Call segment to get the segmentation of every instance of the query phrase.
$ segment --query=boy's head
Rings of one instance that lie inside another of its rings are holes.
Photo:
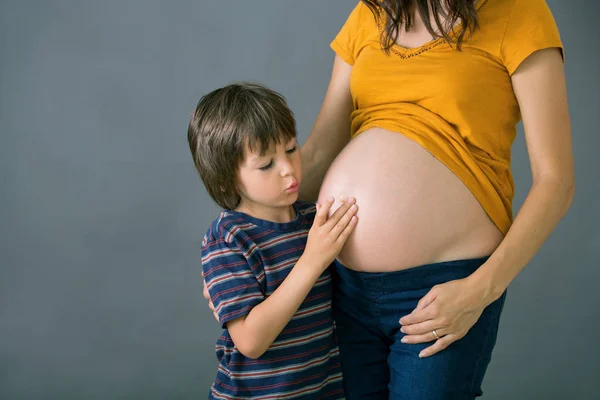
[[[296,147],[296,134],[295,119],[283,96],[260,85],[248,83],[235,83],[213,91],[201,98],[189,123],[188,130],[188,140],[194,163],[209,194],[217,204],[226,209],[236,209],[243,199],[277,205],[282,201],[289,201],[289,195],[295,193],[298,189],[285,190],[291,185],[300,183],[300,157]]]

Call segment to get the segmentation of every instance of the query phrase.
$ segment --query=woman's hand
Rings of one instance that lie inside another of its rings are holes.
[[[486,289],[469,278],[466,278],[447,282],[433,287],[420,301],[412,313],[400,319],[401,331],[407,335],[403,337],[402,342],[413,344],[435,341],[435,343],[421,351],[418,357],[427,357],[437,353],[456,341],[464,337],[478,320],[486,306],[492,302],[487,293]]]

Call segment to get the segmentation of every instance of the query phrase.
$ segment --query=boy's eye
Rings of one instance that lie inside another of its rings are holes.
[[[286,153],[290,154],[296,151],[297,150],[297,146],[295,145],[290,149],[286,150]]]
[[[273,165],[273,161],[271,160],[268,164],[262,167],[259,167],[259,171],[260,170],[264,171],[269,169]]]

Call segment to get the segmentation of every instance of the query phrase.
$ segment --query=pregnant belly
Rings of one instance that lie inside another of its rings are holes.
[[[346,267],[360,271],[379,272],[399,270],[430,263],[490,255],[504,237],[465,185],[443,164],[415,142],[397,133],[378,128],[373,128],[362,133],[350,142],[330,166],[322,185],[319,196],[321,202],[328,197],[354,196],[359,206],[359,222],[338,258]]]

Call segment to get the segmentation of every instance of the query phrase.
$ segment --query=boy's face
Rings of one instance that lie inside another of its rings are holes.
[[[259,153],[251,151],[246,147],[244,160],[238,170],[238,185],[241,197],[239,209],[249,209],[269,216],[269,211],[276,211],[284,207],[288,207],[298,199],[298,189],[301,179],[301,159],[295,137],[286,143],[275,145],[261,156]]]

